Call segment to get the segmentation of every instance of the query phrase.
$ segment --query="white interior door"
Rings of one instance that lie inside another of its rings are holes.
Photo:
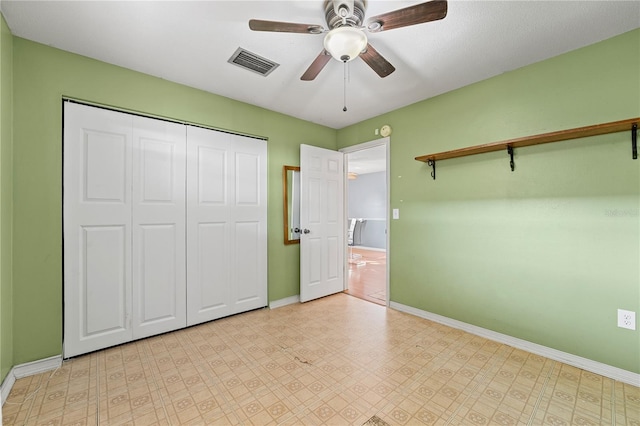
[[[266,142],[250,138],[200,128],[188,127],[187,167],[187,250],[189,254],[187,264],[188,287],[187,294],[187,323],[191,325],[237,313],[266,306],[267,290],[267,229]]]
[[[64,309],[65,313],[64,330],[64,356],[68,357],[129,341],[132,337],[131,312],[131,292],[132,288],[131,267],[131,208],[132,116],[101,109],[87,107],[71,103],[65,103],[64,114],[63,230],[64,236]]]
[[[301,145],[300,157],[301,201],[300,210],[302,231],[300,238],[301,268],[300,299],[304,302],[339,292],[344,290],[344,266],[345,262],[344,251],[346,233],[344,215],[344,184],[343,153],[306,145]]]
[[[133,291],[132,300],[133,338],[137,339],[185,327],[186,323],[186,245],[185,198],[186,126],[161,120],[135,116],[133,120],[133,203]]]

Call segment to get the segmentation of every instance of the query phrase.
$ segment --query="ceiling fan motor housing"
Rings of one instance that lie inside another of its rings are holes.
[[[325,17],[328,27],[331,29],[346,25],[354,27],[361,27],[365,15],[366,5],[366,0],[354,0],[350,1],[340,0],[325,0],[324,3]],[[338,11],[344,11],[348,11],[347,16],[340,16]]]

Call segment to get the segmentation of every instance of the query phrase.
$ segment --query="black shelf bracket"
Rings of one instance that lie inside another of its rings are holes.
[[[510,167],[512,172],[514,171],[515,167],[514,158],[514,154],[513,147],[511,146],[507,146],[507,151],[510,157]]]
[[[436,178],[436,161],[431,159],[429,159],[428,161],[427,159],[427,164],[432,167],[432,170],[431,175],[434,181]]]
[[[632,126],[631,132],[632,144],[632,157],[635,161],[638,157],[637,146],[637,130],[638,126],[635,122]]]

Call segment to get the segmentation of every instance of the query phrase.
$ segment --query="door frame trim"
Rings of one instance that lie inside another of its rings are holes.
[[[386,211],[387,213],[385,222],[386,232],[386,295],[385,306],[390,307],[390,214],[389,216],[390,208],[390,137],[385,137],[338,149],[340,153],[345,154],[345,160],[346,160],[346,154],[380,146],[385,146],[386,166],[385,175],[386,173]],[[345,176],[344,183],[344,214],[343,214],[346,232],[346,223],[348,216],[348,194],[347,187],[348,181],[347,177],[348,169],[348,161],[344,162],[344,172]],[[348,261],[347,256],[344,256],[343,262],[344,272],[344,288],[348,290]],[[348,253],[348,247],[345,247],[345,253]],[[345,239],[345,244],[347,243],[347,239]]]

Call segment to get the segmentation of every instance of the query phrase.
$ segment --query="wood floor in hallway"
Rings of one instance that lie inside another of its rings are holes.
[[[375,303],[382,305],[386,305],[386,252],[354,247],[349,247],[349,275],[348,288],[345,292],[353,296]]]

